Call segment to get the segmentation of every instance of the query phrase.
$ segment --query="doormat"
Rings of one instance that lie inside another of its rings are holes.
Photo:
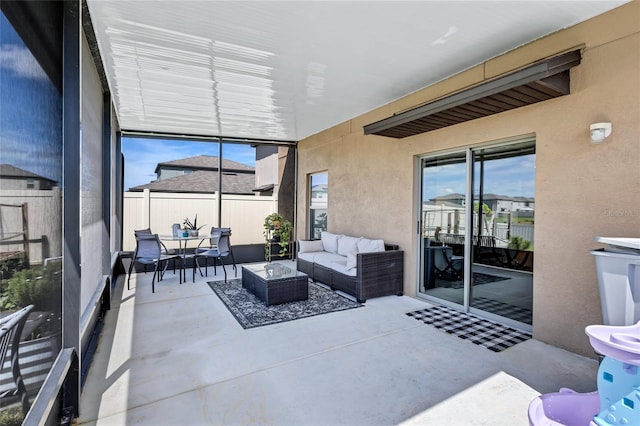
[[[528,324],[532,324],[532,310],[483,297],[473,297],[471,305],[472,307],[498,315],[521,322]]]
[[[407,315],[462,339],[466,339],[475,344],[485,347],[491,351],[498,352],[531,338],[531,334],[520,331],[513,328],[466,313],[461,312],[444,306],[436,306],[408,313]]]
[[[242,287],[241,279],[231,279],[226,283],[222,281],[209,282],[207,283],[214,293],[219,297],[241,326],[246,329],[329,313],[364,306],[359,303],[342,296],[338,293],[324,288],[314,283],[309,283],[308,300],[299,301],[267,306],[253,294]]]

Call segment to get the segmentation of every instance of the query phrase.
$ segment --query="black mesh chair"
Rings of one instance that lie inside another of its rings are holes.
[[[236,278],[237,276],[237,268],[230,243],[230,235],[231,233],[229,228],[212,228],[210,236],[210,247],[206,248],[198,247],[195,254],[194,273],[196,266],[202,275],[198,258],[205,258],[205,276],[208,276],[208,258],[214,258],[214,275],[216,272],[216,267],[218,260],[221,264],[224,272],[225,282],[227,281],[227,275],[224,260],[225,257],[231,257]]]
[[[134,234],[137,238],[140,235],[153,235],[153,234],[150,228],[145,228],[147,229],[135,230],[134,229]],[[177,253],[175,249],[168,249],[162,241],[160,241],[160,243],[162,247],[162,253],[165,254],[175,254]]]
[[[175,261],[181,258],[176,254],[162,254],[162,245],[157,234],[150,234],[142,233],[136,235],[136,248],[129,269],[129,275],[127,281],[127,288],[130,289],[130,277],[135,263],[145,265],[145,272],[148,265],[154,265],[154,273],[152,279],[152,292],[155,292],[155,280],[157,275],[159,281],[161,280],[169,260],[173,260],[175,274]],[[182,274],[180,274],[180,283],[182,279]],[[164,261],[164,269],[162,266]]]
[[[236,277],[237,275],[237,268],[232,246],[231,241],[231,234],[232,236],[231,228],[220,228],[212,227],[211,229],[211,233],[218,232],[219,232],[223,235],[227,235],[228,248],[229,254],[231,258]]]
[[[448,246],[434,247],[434,268],[436,277],[449,281],[457,281],[463,279],[464,265],[464,256],[457,256],[452,254],[452,248]]]

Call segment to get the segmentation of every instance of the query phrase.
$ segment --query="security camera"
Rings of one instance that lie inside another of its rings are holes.
[[[590,129],[590,135],[592,143],[601,143],[611,134],[612,130],[612,124],[608,122],[597,123],[591,124]]]

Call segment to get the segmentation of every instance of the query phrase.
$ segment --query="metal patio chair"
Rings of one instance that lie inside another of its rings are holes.
[[[145,228],[147,229],[135,230],[134,229],[134,234],[137,238],[138,235],[153,235],[153,234],[150,228]],[[162,247],[162,253],[165,254],[175,254],[178,252],[174,249],[168,249],[162,241],[160,241],[160,243]]]
[[[205,276],[208,276],[208,258],[214,258],[214,275],[216,272],[216,265],[219,260],[223,268],[225,278],[225,282],[227,282],[227,274],[224,262],[224,257],[231,257],[236,278],[237,276],[237,268],[230,243],[230,235],[231,233],[229,228],[212,228],[210,236],[210,248],[204,248],[198,247],[194,255],[194,274],[196,266],[200,272],[202,277],[202,274],[198,260],[201,256],[205,258]]]
[[[154,274],[152,278],[152,292],[155,292],[155,280],[157,275],[159,281],[161,280],[165,269],[168,265],[168,260],[173,260],[175,274],[175,261],[182,258],[177,254],[162,254],[162,244],[157,234],[136,234],[136,248],[129,269],[129,274],[127,282],[127,288],[130,289],[130,278],[135,263],[144,264],[146,272],[146,265],[154,265]],[[182,282],[182,274],[180,274],[180,282]],[[162,267],[163,261],[165,264],[163,269]]]
[[[436,277],[449,281],[457,281],[463,279],[464,263],[464,257],[453,255],[453,251],[451,247],[447,246],[443,246],[434,248],[434,268]]]

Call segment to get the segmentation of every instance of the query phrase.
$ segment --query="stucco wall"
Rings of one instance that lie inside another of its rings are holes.
[[[632,2],[604,15],[536,41],[408,96],[301,141],[298,150],[298,238],[306,238],[307,174],[324,170],[329,171],[329,231],[381,238],[400,245],[405,251],[405,294],[416,295],[417,246],[417,156],[455,148],[464,148],[531,134],[536,135],[536,216],[534,282],[534,338],[589,356],[595,355],[584,334],[584,326],[602,322],[594,260],[588,250],[598,246],[592,241],[596,235],[640,237],[640,3]],[[572,70],[570,95],[401,140],[364,134],[363,126],[534,62],[576,48],[582,48],[582,63]],[[612,121],[613,132],[603,145],[589,144],[589,124],[600,121]]]

